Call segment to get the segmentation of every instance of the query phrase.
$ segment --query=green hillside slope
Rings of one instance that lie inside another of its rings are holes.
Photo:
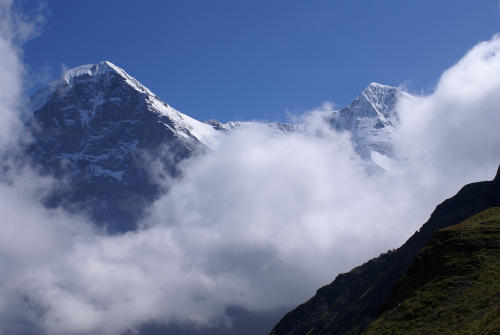
[[[500,206],[482,212],[457,225],[440,230],[435,234],[417,257],[402,280],[395,286],[381,316],[369,326],[366,335],[403,334],[408,335],[426,334],[481,335],[500,334]]]
[[[453,197],[438,205],[427,222],[402,246],[396,250],[371,260],[347,273],[341,274],[330,284],[319,289],[315,296],[284,316],[278,324],[271,330],[271,335],[310,335],[319,334],[356,335],[361,333],[379,316],[383,305],[389,297],[393,286],[403,277],[414,259],[430,238],[437,230],[457,224],[486,209],[500,205],[500,167],[494,180],[469,184],[465,186]]]

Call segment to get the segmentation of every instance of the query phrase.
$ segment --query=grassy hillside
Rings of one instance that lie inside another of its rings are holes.
[[[417,257],[402,280],[394,288],[381,316],[369,326],[366,335],[391,334],[424,334],[431,335],[435,334],[472,335],[500,334],[500,207],[495,207],[484,211],[459,224],[440,230],[435,234]]]
[[[357,335],[363,332],[380,314],[383,306],[390,296],[392,288],[406,273],[411,263],[436,231],[443,228],[455,225],[480,212],[491,207],[500,206],[500,167],[494,180],[469,184],[465,186],[453,197],[438,205],[427,222],[402,247],[371,260],[347,273],[341,274],[330,284],[319,289],[315,296],[284,316],[280,322],[271,330],[271,335],[314,335],[318,334]]]

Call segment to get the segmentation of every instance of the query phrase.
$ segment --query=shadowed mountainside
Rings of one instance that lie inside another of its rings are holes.
[[[350,335],[362,333],[372,321],[376,319],[380,313],[383,305],[388,298],[394,285],[403,277],[411,263],[431,237],[437,230],[457,224],[478,213],[491,207],[500,206],[500,167],[494,180],[467,184],[453,197],[438,205],[428,221],[401,247],[371,260],[347,273],[341,274],[330,284],[319,289],[314,297],[287,314],[282,319],[271,331],[272,335],[325,334]]]
[[[383,334],[453,334],[459,335],[472,334],[479,335],[500,334],[500,207],[495,207],[484,211],[459,224],[437,231],[414,261],[401,281],[396,284],[389,299],[384,305],[382,315],[372,323],[364,334],[368,335]]]

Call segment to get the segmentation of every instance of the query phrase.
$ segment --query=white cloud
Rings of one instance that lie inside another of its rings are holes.
[[[226,306],[240,306],[252,311],[263,311],[286,305],[295,305],[314,293],[315,289],[333,279],[338,272],[345,271],[385,250],[398,246],[425,221],[435,205],[467,182],[492,177],[500,158],[498,147],[500,133],[494,128],[499,125],[500,77],[499,37],[495,36],[492,40],[478,44],[457,64],[445,72],[433,94],[403,101],[400,106],[401,124],[395,138],[399,156],[391,170],[384,174],[367,174],[365,163],[356,157],[347,137],[330,131],[320,116],[331,108],[327,105],[302,117],[305,133],[280,135],[263,126],[244,127],[222,138],[217,147],[208,153],[183,163],[183,179],[172,182],[170,192],[156,202],[140,230],[122,235],[108,236],[96,230],[83,218],[73,216],[59,209],[49,211],[40,204],[40,194],[49,189],[53,181],[41,178],[28,169],[8,175],[0,185],[0,332],[20,334],[33,327],[48,334],[118,334],[150,320],[191,322],[205,326],[224,321]],[[0,93],[1,133],[6,134],[18,122],[23,70],[18,47],[11,34],[0,37]],[[8,10],[10,3],[3,1],[1,10]],[[1,140],[8,143],[12,137],[4,135]]]
[[[500,124],[500,113],[498,107],[500,99],[500,81],[496,74],[500,73],[500,35],[495,35],[491,40],[479,43],[472,49],[455,65],[443,73],[433,94],[413,99],[404,99],[400,106],[401,123],[396,140],[400,154],[410,161],[409,166],[429,184],[435,183],[439,184],[446,183],[455,185],[456,181],[471,182],[493,174],[499,162],[500,154],[498,125]],[[447,185],[447,189],[451,189],[452,185]]]
[[[0,114],[2,117],[0,121],[0,145],[4,150],[6,146],[13,145],[15,141],[21,140],[19,135],[22,126],[19,120],[21,105],[23,98],[23,78],[25,74],[23,65],[21,59],[21,47],[22,43],[38,34],[44,21],[42,14],[44,10],[44,1],[40,3],[30,16],[20,14],[19,12],[12,9],[14,5],[13,0],[0,0],[0,88]]]
[[[20,126],[18,119],[19,104],[21,100],[23,67],[20,61],[19,49],[12,41],[15,35],[12,27],[10,8],[10,1],[1,0],[0,5],[0,74],[1,72],[0,81],[0,112],[2,116],[0,123],[0,147],[6,145],[10,140],[15,132]]]

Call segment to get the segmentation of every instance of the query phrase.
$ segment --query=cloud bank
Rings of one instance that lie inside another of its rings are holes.
[[[116,334],[131,332],[145,322],[187,322],[202,327],[229,325],[227,306],[238,306],[257,313],[283,306],[293,306],[312,295],[319,286],[328,283],[338,274],[404,242],[427,218],[437,203],[452,195],[466,182],[492,178],[500,159],[500,133],[495,129],[499,123],[500,89],[500,37],[494,36],[491,40],[478,44],[456,64],[444,72],[433,95],[403,98],[399,106],[400,124],[394,136],[397,155],[386,173],[367,173],[366,163],[356,156],[347,135],[332,132],[323,121],[321,110],[306,113],[302,118],[305,131],[299,134],[278,134],[261,125],[244,127],[220,138],[217,146],[208,153],[184,162],[182,179],[172,181],[169,192],[155,203],[138,231],[109,236],[95,230],[91,222],[58,209],[49,211],[40,204],[40,199],[55,181],[39,176],[27,167],[6,174],[0,186],[0,333],[5,334],[24,334],[29,330],[49,334]],[[21,132],[13,132],[19,124],[23,69],[15,34],[7,33],[0,37],[0,100],[2,148]],[[13,25],[9,19],[11,2],[2,1],[2,24]]]

